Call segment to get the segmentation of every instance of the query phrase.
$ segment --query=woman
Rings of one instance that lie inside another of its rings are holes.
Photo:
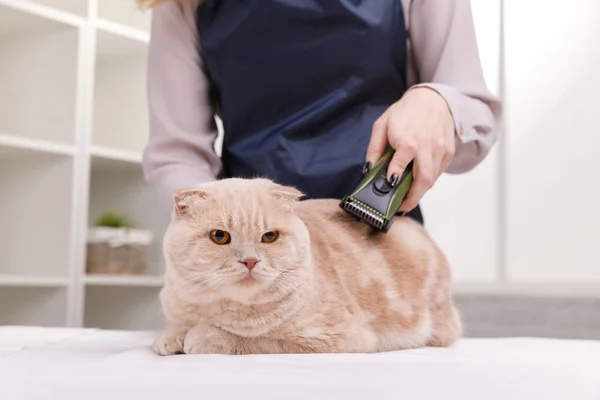
[[[226,176],[247,177],[261,175],[298,188],[312,198],[340,198],[354,189],[363,174],[381,157],[388,143],[397,151],[387,172],[390,183],[395,184],[407,165],[413,160],[414,183],[400,210],[422,222],[418,202],[442,173],[463,173],[475,167],[488,153],[496,139],[495,125],[501,110],[499,100],[488,91],[481,69],[469,0],[139,0],[153,8],[148,74],[150,136],[143,162],[147,182],[156,187],[170,208],[174,191]],[[220,114],[224,128],[223,157],[219,158],[212,149],[217,134],[213,114]]]

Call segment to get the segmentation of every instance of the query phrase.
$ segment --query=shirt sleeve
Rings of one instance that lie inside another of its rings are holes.
[[[167,1],[153,8],[147,70],[147,94],[149,114],[149,138],[143,154],[143,168],[145,179],[149,184],[157,189],[161,203],[170,209],[173,204],[173,195],[175,191],[217,179],[221,169],[221,161],[213,149],[217,133],[213,110],[208,97],[208,80],[203,72],[199,51],[199,44],[195,27],[193,6],[179,6],[176,2]]]
[[[489,91],[484,78],[480,60],[471,8],[469,0],[412,0],[409,9],[409,29],[411,54],[416,76],[416,84],[410,88],[425,86],[437,91],[446,101],[454,119],[455,127],[456,148],[454,157],[447,170],[448,173],[462,173],[473,169],[488,155],[497,138],[497,122],[501,115],[502,109],[500,100]]]

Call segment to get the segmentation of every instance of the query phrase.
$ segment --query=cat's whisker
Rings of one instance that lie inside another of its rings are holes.
[[[213,288],[219,286],[227,281],[224,277],[219,274],[220,275],[214,275],[205,280],[200,283],[208,288]]]
[[[176,285],[166,285],[165,289],[170,292],[174,292],[189,284],[196,284],[199,286],[205,285],[206,289],[212,288],[211,287],[210,281],[216,278],[215,276],[206,277],[206,273],[200,272],[190,275],[183,279]]]
[[[289,277],[284,274],[280,274],[278,278],[274,282],[276,288],[281,289],[282,292],[287,293],[297,291],[301,286],[300,282],[295,280],[291,280]]]
[[[302,292],[303,295],[309,296],[315,300],[320,304],[321,302],[320,298],[316,294],[314,287],[307,282],[302,275],[304,274],[297,273],[294,271],[289,272],[284,272],[280,274],[280,278],[276,281],[280,288],[281,287],[288,292]]]
[[[176,285],[169,284],[165,285],[163,289],[167,292],[170,293],[176,292],[178,290],[184,286],[195,281],[190,280],[185,280],[187,281],[180,282]]]

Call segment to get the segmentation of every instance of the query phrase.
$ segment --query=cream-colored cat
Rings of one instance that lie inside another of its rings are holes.
[[[367,225],[356,221],[341,210],[336,200],[297,200],[301,195],[296,189],[278,185],[266,179],[226,179],[176,193],[172,222],[164,238],[164,253],[167,261],[166,282],[161,292],[161,299],[169,324],[156,340],[152,348],[159,355],[206,353],[233,354],[269,353],[378,352],[426,346],[449,346],[462,334],[460,317],[451,302],[449,266],[444,256],[422,227],[408,218],[397,218],[388,234],[373,233]]]

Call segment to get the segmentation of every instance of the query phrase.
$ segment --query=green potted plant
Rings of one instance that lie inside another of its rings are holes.
[[[98,227],[124,228],[129,228],[131,227],[130,223],[126,217],[113,211],[109,211],[101,215],[97,220],[95,225]]]
[[[87,244],[86,272],[90,274],[101,274],[138,275],[146,273],[148,261],[148,248],[153,239],[152,231],[134,228],[126,216],[113,211],[108,211],[100,216],[89,230]]]

